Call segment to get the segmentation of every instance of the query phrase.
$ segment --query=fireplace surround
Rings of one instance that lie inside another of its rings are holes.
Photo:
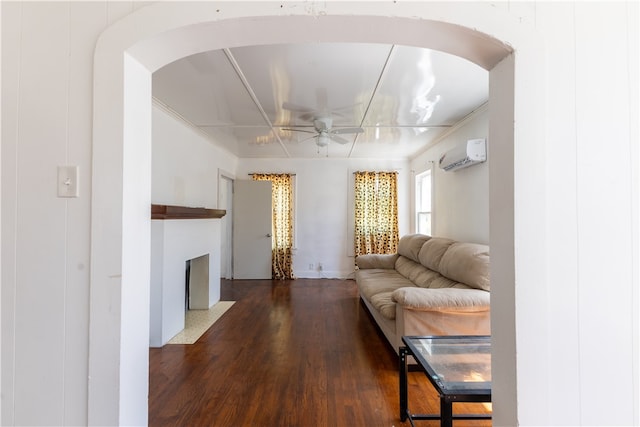
[[[209,211],[206,215],[214,214],[219,216],[199,217],[195,216],[154,218],[152,213],[151,228],[151,271],[150,310],[150,347],[160,347],[167,343],[172,337],[184,329],[185,321],[185,300],[186,296],[185,277],[186,262],[191,261],[190,275],[198,278],[199,285],[191,285],[191,309],[207,309],[220,300],[220,218],[225,211],[197,208],[199,212]],[[182,207],[178,209],[164,209],[170,212],[186,209]]]

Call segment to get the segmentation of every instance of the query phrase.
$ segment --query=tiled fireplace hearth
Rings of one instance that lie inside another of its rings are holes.
[[[190,261],[190,275],[193,280],[190,289],[191,309],[207,309],[220,300],[220,218],[224,213],[216,217],[200,217],[194,216],[172,217],[171,213],[179,210],[165,209],[170,215],[160,218],[152,216],[151,227],[151,262],[150,347],[160,347],[167,343],[171,338],[184,329],[185,319],[186,278],[185,276],[187,261]],[[212,210],[203,210],[199,211],[211,211],[205,214],[211,216]]]

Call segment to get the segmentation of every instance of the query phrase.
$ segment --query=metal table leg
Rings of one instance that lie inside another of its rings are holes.
[[[400,419],[403,423],[407,418],[408,404],[408,397],[407,362],[407,353],[408,351],[406,347],[401,347],[399,350],[399,388],[400,410]]]
[[[446,400],[444,396],[440,396],[440,418],[441,424],[440,422],[441,427],[453,427],[453,418],[452,403]]]

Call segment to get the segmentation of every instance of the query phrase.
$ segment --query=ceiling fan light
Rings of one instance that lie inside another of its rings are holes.
[[[330,141],[330,140],[329,136],[325,133],[324,132],[319,135],[318,134],[317,142],[316,142],[319,147],[324,147],[328,145]]]

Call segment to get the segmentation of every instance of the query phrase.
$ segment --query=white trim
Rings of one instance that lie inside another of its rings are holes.
[[[249,8],[245,2],[199,3],[160,2],[140,9],[114,24],[101,35],[95,51],[92,230],[89,389],[89,424],[147,424],[147,372],[129,372],[130,361],[147,352],[147,339],[140,338],[137,345],[128,337],[142,330],[124,322],[129,311],[148,304],[141,292],[125,294],[120,289],[137,288],[134,272],[147,269],[132,249],[139,247],[148,252],[149,240],[134,241],[122,224],[132,216],[146,222],[137,211],[143,204],[131,196],[145,189],[135,180],[123,179],[123,164],[132,164],[135,141],[126,138],[124,107],[151,109],[150,94],[144,101],[138,88],[126,84],[130,78],[122,62],[125,54],[146,68],[149,83],[153,71],[176,59],[207,50],[254,44],[288,42],[347,41],[380,42],[384,41],[439,49],[466,58],[490,70],[513,50],[504,40],[517,47],[523,66],[516,61],[518,89],[530,85],[538,90],[543,76],[541,65],[530,63],[531,52],[539,48],[525,43],[537,38],[506,12],[485,3],[389,2],[385,3],[345,2],[307,3],[281,2],[254,2]],[[516,380],[517,373],[532,368],[531,363],[515,364],[522,357],[515,350],[515,310],[521,306],[516,294],[508,292],[502,302],[509,324],[492,335],[507,363],[494,372],[502,391],[496,398],[495,424],[518,424],[518,407],[512,404],[523,387],[533,393],[527,407],[544,405],[545,390]],[[513,259],[514,231],[518,237],[517,268],[535,266],[534,275],[528,267],[515,281],[515,263],[504,264],[502,274],[494,275],[494,292],[501,293],[501,287],[544,282],[545,262],[538,235],[528,231],[531,215],[522,210],[509,211],[516,226],[492,228],[492,248],[503,246],[508,259]],[[539,178],[543,172],[519,153],[523,148],[544,153],[540,132],[523,132],[540,127],[540,108],[528,105],[517,91],[516,108],[526,114],[519,115],[514,137],[513,121],[493,129],[507,145],[518,139],[516,156],[517,175],[515,192],[520,200],[531,195],[531,188],[521,182]],[[513,167],[502,172],[508,187],[515,177]],[[546,229],[543,219],[536,215],[538,229]],[[150,159],[150,152],[137,152],[143,161]],[[125,246],[132,254],[131,258],[121,256]],[[544,374],[546,360],[537,365]],[[541,374],[540,384],[547,384]],[[541,342],[541,353],[547,350]],[[528,333],[519,338],[526,340]]]
[[[152,101],[153,105],[159,109],[183,124],[213,144],[219,149],[228,153],[233,156],[238,157],[227,148],[223,144],[219,144],[212,136],[194,124],[179,113],[174,110],[170,107],[158,99],[152,96]]]

